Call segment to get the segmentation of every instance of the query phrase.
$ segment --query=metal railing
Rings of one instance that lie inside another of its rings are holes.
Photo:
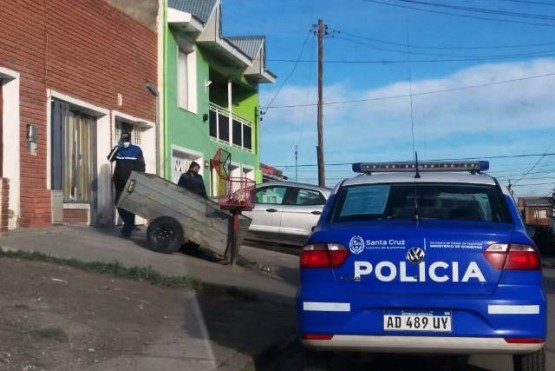
[[[217,105],[213,103],[209,103],[209,107],[211,114],[209,115],[210,127],[210,134],[211,138],[219,142],[224,143],[233,147],[240,148],[246,151],[252,152],[253,143],[252,134],[252,122],[240,116],[230,112],[229,110]],[[220,121],[222,117],[225,117],[228,124],[227,133],[227,140],[225,137],[220,131]],[[234,138],[233,127],[234,122],[239,123],[241,126],[240,136],[241,135],[240,141],[238,138]],[[244,137],[244,127],[250,128],[249,132],[251,137],[247,142]],[[236,143],[238,141],[240,145]]]

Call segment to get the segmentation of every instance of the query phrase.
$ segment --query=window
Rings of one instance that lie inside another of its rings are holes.
[[[280,187],[267,187],[259,189],[256,192],[255,199],[255,203],[260,204],[282,204],[286,193],[286,187],[278,186]]]
[[[492,186],[478,185],[443,184],[420,184],[416,185],[394,184],[373,184],[345,187],[339,191],[332,218],[335,222],[344,221],[398,219],[414,219],[417,211],[421,220],[458,220],[507,223],[511,221],[503,196],[498,189]]]
[[[245,149],[252,150],[252,127],[248,125],[243,125],[243,146]]]
[[[241,148],[248,151],[252,151],[252,124],[248,121],[236,115],[231,114],[229,111],[214,104],[210,104],[209,121],[209,132],[211,137],[230,145]]]
[[[70,110],[67,120],[65,129],[64,158],[64,202],[84,202],[89,203],[93,201],[92,196],[92,185],[95,173],[94,169],[95,163],[96,145],[94,132],[96,121],[93,117],[76,112]]]
[[[218,123],[217,118],[217,114],[214,110],[210,110],[209,113],[209,120],[210,132],[209,132],[211,137],[218,138],[218,131],[217,127]]]
[[[309,189],[299,189],[295,203],[297,205],[302,206],[306,206],[325,205],[326,201],[325,197],[318,191],[313,190]]]
[[[142,141],[141,138],[143,130],[142,130],[135,125],[131,124],[132,123],[125,122],[116,118],[115,133],[115,137],[116,139],[120,138],[123,132],[129,132],[131,135],[131,142],[137,145],[140,146]]]
[[[242,123],[236,120],[233,120],[233,144],[237,145],[238,146],[242,146]]]
[[[223,140],[221,141],[229,142],[229,120],[228,116],[223,115],[219,114],[218,126],[219,134],[218,139]]]
[[[177,92],[178,106],[189,111],[196,113],[197,109],[196,92],[197,87],[196,80],[196,55],[194,50],[185,50],[179,47],[177,66],[177,81],[178,79]]]
[[[52,188],[62,190],[65,203],[90,203],[94,201],[94,197],[96,177],[96,118],[81,112],[77,108],[59,100],[52,100]]]

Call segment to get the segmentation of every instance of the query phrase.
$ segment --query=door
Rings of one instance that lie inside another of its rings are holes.
[[[280,232],[281,238],[295,244],[303,244],[312,231],[312,229],[317,223],[327,200],[320,191],[306,188],[291,188],[291,195],[287,199],[286,203],[283,207],[283,211]]]
[[[257,188],[255,192],[255,205],[253,210],[244,212],[244,214],[252,219],[249,229],[249,237],[253,239],[262,240],[268,240],[279,241],[280,235],[280,226],[282,218],[283,206],[287,191],[287,186],[268,186]]]

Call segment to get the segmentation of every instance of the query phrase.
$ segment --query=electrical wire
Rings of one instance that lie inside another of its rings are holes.
[[[531,173],[536,167],[545,157],[545,156],[551,148],[555,143],[555,140],[550,143],[550,144],[546,149],[544,153],[528,171],[518,179],[515,181],[513,185],[518,183],[519,182],[525,177]]]
[[[477,62],[481,62],[501,60],[520,59],[534,57],[551,57],[555,56],[555,49],[553,50],[539,51],[531,53],[512,54],[495,56],[457,58],[445,59],[420,59],[412,60],[412,63],[444,63]],[[392,64],[403,64],[407,63],[406,60],[396,59],[373,59],[368,60],[325,60],[324,64],[381,64],[385,65]],[[282,59],[269,59],[267,61],[285,63],[316,63],[316,60],[304,60]]]
[[[546,54],[550,54],[555,52],[552,48],[551,50],[545,50],[525,53],[500,55],[470,55],[452,54],[425,52],[411,51],[411,54],[417,55],[441,57],[446,58],[464,58],[465,61],[473,59],[488,60],[510,59],[517,58],[526,58]],[[348,37],[338,36],[339,39],[355,43],[360,46],[364,46],[372,49],[402,54],[406,53],[406,50],[398,50],[385,48],[373,45]]]
[[[421,96],[458,91],[475,88],[486,87],[503,84],[540,78],[551,77],[555,76],[555,72],[551,72],[544,74],[527,76],[515,79],[503,80],[492,82],[449,88],[412,94],[412,96]],[[325,105],[336,105],[358,103],[373,101],[378,101],[394,99],[406,98],[410,96],[406,94],[400,94],[398,95],[386,96],[353,100],[336,101],[326,102],[322,103]],[[277,106],[268,106],[267,109],[273,109],[292,108],[310,106],[316,106],[318,103],[311,103],[307,104],[300,104]]]
[[[462,11],[474,13],[497,15],[509,17],[524,18],[529,19],[542,20],[555,21],[555,16],[549,15],[537,14],[529,13],[515,12],[503,10],[498,10],[465,6],[453,5],[436,2],[434,3],[426,1],[418,0],[393,0],[399,2],[413,4],[435,8],[441,8],[458,11]]]
[[[532,186],[542,185],[546,185],[551,184],[555,185],[555,181],[553,182],[544,182],[536,183],[518,184],[511,184],[512,187]]]
[[[284,86],[295,71],[304,52],[307,41],[309,37],[312,32],[310,29],[307,33],[302,45],[298,58],[297,57],[296,62],[290,72],[285,78],[282,82],[272,99],[269,102],[262,114],[264,114],[275,100],[278,96]]]
[[[528,4],[537,5],[541,5],[555,7],[555,4],[553,3],[539,1],[525,0],[496,0],[499,1],[517,3]],[[491,0],[487,0],[488,2]]]
[[[543,157],[555,156],[555,152],[553,153],[547,153],[537,154],[529,153],[525,154],[503,155],[482,156],[472,157],[450,158],[437,159],[436,161],[461,161],[476,160],[480,160],[489,159],[487,160],[496,159],[510,159],[519,158],[538,157],[545,156]],[[350,166],[354,162],[342,162],[340,163],[326,163],[325,166]],[[295,167],[295,165],[272,165],[273,167],[280,168],[286,168]],[[296,166],[300,167],[314,167],[318,164],[302,164]]]
[[[555,42],[547,42],[545,43],[522,44],[502,45],[476,46],[459,46],[455,45],[447,46],[432,46],[418,45],[412,44],[408,46],[412,49],[422,49],[445,50],[459,49],[460,50],[469,50],[492,49],[501,49],[524,48],[540,47],[547,46],[551,46],[555,45]],[[353,34],[346,32],[341,31],[339,35],[345,35],[349,37],[356,38],[373,42],[388,45],[404,47],[404,43],[391,41]]]
[[[424,12],[452,16],[466,18],[480,20],[494,21],[499,22],[519,24],[536,26],[547,27],[555,27],[555,25],[549,24],[529,22],[507,19],[503,19],[488,17],[483,17],[457,13],[452,13],[448,12],[429,9],[424,9],[412,6],[391,3],[382,1],[374,0],[361,0],[366,2],[371,3],[388,6]]]

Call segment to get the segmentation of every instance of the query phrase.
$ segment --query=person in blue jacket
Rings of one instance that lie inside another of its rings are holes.
[[[132,171],[145,171],[145,163],[143,153],[139,146],[131,144],[131,136],[129,132],[124,132],[121,136],[120,140],[116,146],[112,149],[107,158],[111,162],[115,162],[115,167],[112,178],[116,192],[115,197],[115,201],[116,205],[128,179]],[[126,237],[130,237],[132,232],[135,228],[135,215],[125,209],[117,208],[118,212],[124,224],[121,230],[122,235]]]

